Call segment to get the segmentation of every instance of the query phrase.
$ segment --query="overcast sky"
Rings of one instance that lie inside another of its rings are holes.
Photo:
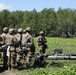
[[[34,8],[38,11],[40,11],[44,9],[45,8],[53,8],[57,11],[60,6],[62,9],[67,8],[76,9],[76,0],[0,0],[0,11],[5,10],[3,9],[8,9],[10,11],[14,11],[18,10],[27,11],[25,10],[32,11]]]

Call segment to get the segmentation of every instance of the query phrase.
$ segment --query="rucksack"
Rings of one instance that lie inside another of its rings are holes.
[[[26,34],[22,34],[22,46],[26,46],[25,47],[27,46],[28,35]]]

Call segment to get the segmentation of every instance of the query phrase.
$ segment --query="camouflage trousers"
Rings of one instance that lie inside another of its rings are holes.
[[[22,66],[22,60],[23,56],[22,49],[19,47],[16,48],[17,56],[16,60],[17,66],[17,67]]]
[[[39,48],[39,52],[43,54],[45,54],[46,49],[44,45],[40,45]]]
[[[26,59],[26,67],[29,68],[31,64],[32,55],[31,51],[28,51]]]
[[[16,52],[15,47],[11,46],[10,47],[10,51],[8,57],[8,69],[10,69],[10,70],[16,66]]]
[[[23,53],[23,58],[25,61],[26,62],[28,51],[29,50],[25,47],[22,47]]]

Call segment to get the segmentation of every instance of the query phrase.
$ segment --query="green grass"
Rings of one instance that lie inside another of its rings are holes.
[[[63,69],[62,69],[64,66],[68,66],[69,67],[70,65],[75,65],[76,64],[76,60],[46,60],[47,63],[46,66],[44,68],[43,67],[42,68],[41,67],[39,68],[37,67],[37,68],[31,68],[27,70],[21,70],[19,71],[19,75],[25,75],[26,74],[26,75],[35,75],[36,74],[36,75],[41,75],[42,74],[43,75],[42,72],[44,72],[44,73],[52,72],[54,73]],[[48,49],[46,50],[46,54],[50,53],[51,54],[53,53],[54,50],[56,49],[62,49],[63,50],[63,53],[76,53],[76,38],[49,38],[48,36],[46,39],[47,39],[47,45],[48,45]],[[34,40],[35,41],[35,46],[36,46],[36,52],[38,52],[38,45],[37,44],[36,38]],[[44,74],[47,75],[47,74]],[[40,73],[42,73],[40,74]]]
[[[76,64],[76,60],[46,60],[47,64],[46,63],[45,67],[40,67],[32,68],[28,69],[18,70],[18,75],[47,75],[47,73],[50,73],[48,72],[53,73],[54,73],[59,71],[63,69],[65,65],[66,66],[69,67],[71,65],[75,65]],[[48,37],[46,38],[47,40],[48,49],[46,50],[46,54],[52,54],[55,49],[62,49],[63,51],[63,53],[76,53],[76,38],[50,38]],[[34,40],[36,48],[36,53],[39,52],[37,42],[35,37]]]
[[[76,51],[76,38],[46,38],[47,40],[48,50],[47,48],[46,53],[54,53],[52,52],[56,49],[62,49],[64,53],[75,53]],[[36,48],[36,52],[38,52],[38,48],[36,38],[34,39]]]

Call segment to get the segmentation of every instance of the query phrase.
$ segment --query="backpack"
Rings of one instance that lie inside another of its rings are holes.
[[[22,34],[22,46],[28,47],[27,46],[28,35],[26,34]]]

